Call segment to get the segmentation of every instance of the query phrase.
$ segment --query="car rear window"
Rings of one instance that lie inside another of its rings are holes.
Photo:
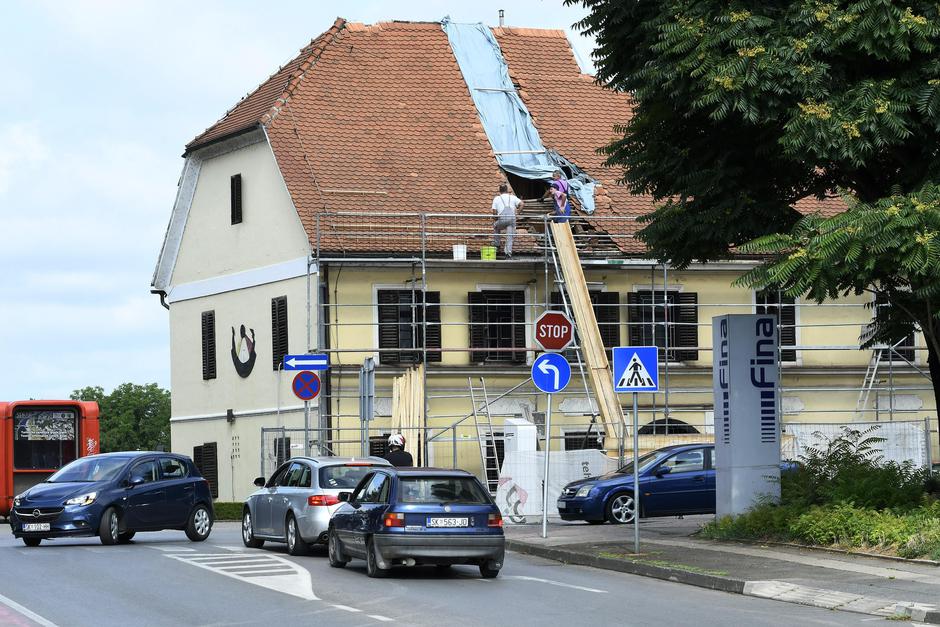
[[[355,489],[361,480],[373,467],[370,465],[333,465],[319,468],[319,487],[326,489]]]
[[[405,503],[451,503],[484,504],[489,503],[489,499],[477,481],[471,478],[451,477],[422,477],[418,478],[401,478],[399,501]]]

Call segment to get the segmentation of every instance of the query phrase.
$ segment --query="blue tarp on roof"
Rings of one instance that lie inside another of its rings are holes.
[[[497,42],[490,29],[482,24],[458,24],[445,17],[442,25],[471,95],[486,134],[501,168],[508,172],[527,179],[549,180],[554,171],[559,170],[565,175],[561,166],[571,166],[570,162],[544,147],[527,109],[509,78],[508,68]],[[571,191],[585,212],[594,213],[594,181],[578,169],[568,181]]]

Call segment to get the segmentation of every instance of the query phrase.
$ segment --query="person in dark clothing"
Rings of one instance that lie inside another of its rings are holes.
[[[414,465],[413,458],[411,454],[404,450],[405,442],[404,436],[400,434],[392,434],[389,438],[388,442],[389,448],[389,452],[385,455],[385,459],[390,462],[393,466],[400,467],[410,467]]]

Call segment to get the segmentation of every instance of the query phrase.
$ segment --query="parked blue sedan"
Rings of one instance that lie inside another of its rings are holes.
[[[338,497],[344,502],[333,515],[328,532],[328,550],[330,566],[343,568],[353,556],[365,560],[369,577],[384,577],[393,566],[431,564],[445,568],[455,564],[478,564],[482,578],[496,577],[504,562],[505,544],[501,514],[485,489],[476,477],[465,471],[418,468],[377,467],[365,476],[352,493],[342,491]]]
[[[716,504],[715,481],[714,445],[702,443],[666,447],[643,455],[638,459],[640,484],[640,516],[645,517],[714,513]],[[568,521],[582,520],[592,523],[610,522],[616,524],[631,523],[636,513],[634,499],[633,466],[632,460],[621,468],[605,475],[580,480],[567,484],[557,502],[561,519]]]
[[[189,539],[196,542],[208,539],[213,523],[212,498],[207,480],[202,477],[191,460],[186,456],[156,452],[125,452],[82,457],[65,466],[46,480],[15,497],[10,519],[13,535],[31,547],[38,546],[43,539],[74,536],[99,536],[102,544],[109,545],[129,542],[136,532],[169,529],[183,529]]]

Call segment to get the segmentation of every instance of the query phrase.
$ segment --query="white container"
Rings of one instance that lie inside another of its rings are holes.
[[[466,244],[453,244],[453,259],[462,261],[466,260],[467,248]]]

